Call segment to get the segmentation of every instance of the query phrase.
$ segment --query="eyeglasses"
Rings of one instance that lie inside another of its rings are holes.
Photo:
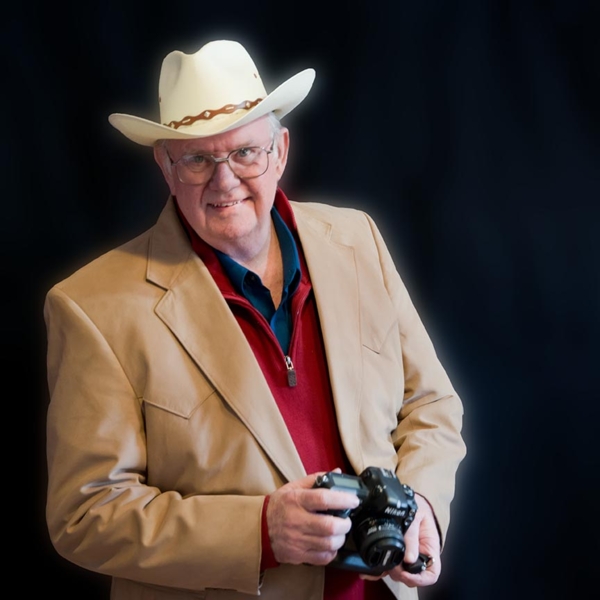
[[[267,171],[269,164],[269,155],[273,152],[274,140],[272,138],[270,148],[255,146],[244,147],[232,150],[224,157],[216,157],[211,154],[196,154],[184,155],[175,162],[166,151],[172,165],[176,169],[179,180],[183,183],[189,185],[202,185],[207,183],[212,177],[217,164],[225,162],[236,176],[241,179],[249,179],[259,177]]]

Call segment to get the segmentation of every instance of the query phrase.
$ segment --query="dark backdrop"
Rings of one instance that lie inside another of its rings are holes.
[[[441,356],[466,406],[464,434],[470,451],[461,468],[441,580],[423,596],[433,600],[580,599],[586,586],[597,593],[599,463],[597,446],[600,303],[599,276],[600,108],[599,1],[437,0],[370,2],[179,2],[162,5],[123,1],[46,3],[34,0],[3,9],[2,34],[4,130],[9,132],[2,149],[5,189],[2,223],[5,274],[3,360],[10,386],[6,386],[5,436],[11,442],[5,457],[4,492],[11,543],[5,546],[18,565],[31,568],[31,581],[65,597],[107,598],[105,579],[69,565],[50,548],[44,521],[45,483],[44,424],[47,401],[42,304],[46,289],[77,266],[152,225],[168,193],[147,150],[128,141],[106,122],[110,111],[154,117],[161,58],[173,48],[191,52],[210,39],[233,38],[246,44],[270,87],[306,67],[316,67],[317,81],[307,100],[284,121],[292,129],[292,163],[285,186],[292,199],[317,196],[368,209],[380,225]],[[230,537],[236,544],[234,517]]]

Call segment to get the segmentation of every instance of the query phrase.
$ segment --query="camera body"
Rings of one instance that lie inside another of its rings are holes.
[[[417,505],[412,488],[400,482],[391,470],[371,466],[367,468],[358,476],[329,472],[317,477],[314,487],[354,493],[360,500],[359,506],[353,509],[325,511],[329,514],[351,519],[352,526],[344,545],[330,565],[339,568],[377,575],[393,568],[403,562],[405,549],[404,534],[414,519],[417,511]],[[419,572],[425,568],[424,563],[419,563],[413,572]]]

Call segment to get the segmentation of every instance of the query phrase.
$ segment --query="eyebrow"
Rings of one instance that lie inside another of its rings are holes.
[[[245,142],[237,145],[227,150],[219,151],[217,152],[226,154],[243,148],[254,147],[260,147],[260,144],[257,142]],[[195,150],[187,151],[187,150],[182,153],[182,156],[187,155],[209,155],[213,156],[214,152],[209,152],[205,150]]]

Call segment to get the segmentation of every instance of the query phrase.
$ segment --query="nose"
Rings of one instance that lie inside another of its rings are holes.
[[[239,179],[232,170],[227,157],[214,159],[214,168],[213,173],[209,182],[210,189],[221,190],[230,190],[238,184]]]

